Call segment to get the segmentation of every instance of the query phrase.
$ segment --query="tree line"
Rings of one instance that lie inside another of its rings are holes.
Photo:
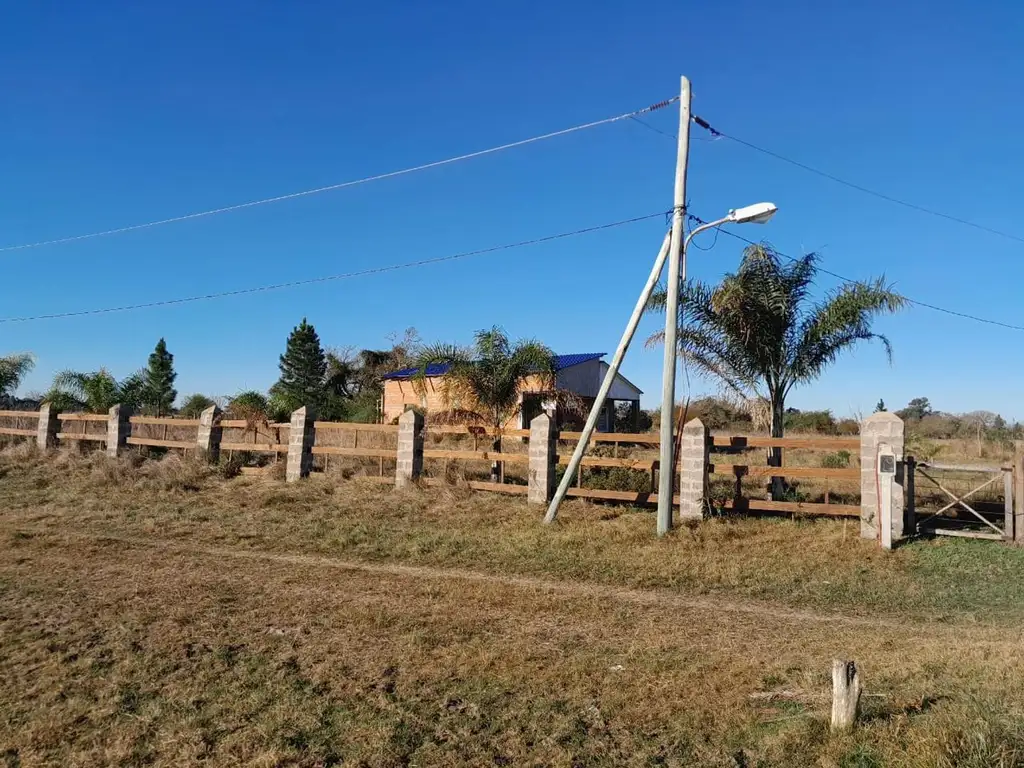
[[[31,354],[19,354],[0,357],[0,408],[37,408],[45,402],[61,411],[104,413],[117,404],[126,405],[145,415],[196,418],[204,410],[215,403],[239,418],[275,421],[286,421],[293,410],[306,405],[314,406],[322,419],[376,422],[382,390],[382,376],[389,371],[411,365],[421,347],[415,329],[409,329],[386,350],[363,349],[357,352],[325,349],[314,326],[304,318],[289,335],[279,361],[279,379],[266,393],[253,390],[239,392],[232,396],[214,396],[198,393],[185,396],[179,404],[173,356],[163,338],[159,339],[145,367],[119,380],[104,367],[94,371],[62,370],[55,375],[49,389],[40,396],[19,400],[14,392],[35,364]]]

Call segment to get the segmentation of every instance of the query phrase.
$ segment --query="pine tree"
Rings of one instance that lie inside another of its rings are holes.
[[[887,411],[887,409],[883,399],[880,399],[876,405],[874,413],[883,412]]]
[[[272,397],[282,406],[289,411],[305,406],[319,407],[323,404],[327,369],[327,360],[315,328],[304,319],[291,333],[287,341],[286,351],[280,357],[279,367],[281,376],[278,381],[271,389]]]
[[[173,367],[173,355],[168,352],[164,338],[161,338],[148,359],[148,366],[144,373],[144,386],[143,403],[148,407],[158,416],[165,416],[170,414],[177,393],[173,385],[177,375]]]

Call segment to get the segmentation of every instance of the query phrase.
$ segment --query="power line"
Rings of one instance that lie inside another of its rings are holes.
[[[950,214],[900,199],[839,177],[732,135],[723,132],[712,127],[704,120],[695,115],[692,120],[705,129],[713,136],[725,138],[756,151],[816,175],[873,197],[913,210],[950,221],[1024,244],[1024,237],[996,229]]]
[[[988,233],[1019,242],[1024,243],[1024,237],[992,228],[960,217],[903,200],[847,180],[830,173],[785,156],[714,128],[706,120],[696,115],[692,115],[693,122],[708,131],[714,139],[722,138],[727,139],[776,159],[865,194],[920,212],[977,229]],[[654,132],[677,141],[677,134],[664,131],[642,120],[633,118],[634,121]]]
[[[677,96],[635,111],[567,128],[485,149],[398,170],[292,193],[222,207],[149,222],[83,234],[24,244],[0,247],[0,252],[20,250],[67,243],[155,227],[313,195],[405,175],[491,154],[541,141],[624,120],[661,109],[677,101]]]
[[[631,116],[630,119],[634,122],[652,131],[677,141],[678,137],[677,134],[660,129],[650,123],[635,116]],[[705,141],[713,141],[717,140],[717,137],[708,138],[699,136],[690,136],[693,138]]]
[[[973,315],[946,308],[900,294],[908,303],[957,317],[1013,330],[1024,331],[1024,326],[1016,325]],[[846,282],[863,282],[842,275],[819,266],[818,271]],[[720,226],[721,231],[727,235],[750,245],[761,245],[756,242],[748,239]],[[799,260],[772,247],[772,249],[776,254],[792,262]],[[690,219],[700,224],[707,223],[693,214],[687,214]]]
[[[366,269],[353,272],[286,282],[276,284],[173,299],[160,300],[136,304],[113,307],[28,316],[0,318],[0,323],[13,323],[104,314],[175,305],[264,292],[365,276],[419,267],[543,243],[617,227],[664,216],[665,210],[650,214],[517,242],[406,263]]]

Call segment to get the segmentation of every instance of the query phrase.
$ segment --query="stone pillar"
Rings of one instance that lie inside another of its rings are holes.
[[[415,410],[407,410],[400,417],[398,421],[399,430],[398,434],[395,488],[401,488],[413,485],[422,473],[424,442],[423,434],[424,430],[424,417]]]
[[[892,539],[894,543],[911,532],[905,530],[905,506],[903,482],[904,423],[897,415],[887,412],[879,412],[867,417],[860,426],[861,502],[861,537],[871,539],[879,538],[877,523],[879,515],[879,490],[885,491],[883,484],[888,483],[892,502]],[[895,472],[888,474],[878,472],[879,454],[890,453],[895,455]]]
[[[680,507],[679,516],[681,520],[702,520],[707,505],[708,491],[708,467],[710,456],[709,430],[700,419],[693,419],[685,425],[682,432],[679,457],[680,467]]]
[[[296,482],[309,476],[313,460],[312,449],[315,437],[314,425],[315,413],[313,408],[306,406],[295,411],[291,414],[286,469],[286,482]]]
[[[219,460],[222,429],[219,424],[221,409],[215,405],[211,405],[210,407],[202,411],[199,418],[199,424],[197,434],[197,446],[199,454],[211,463],[217,463]]]
[[[37,432],[37,444],[40,449],[48,449],[57,447],[57,434],[59,430],[59,425],[58,412],[48,403],[42,405],[39,412]]]
[[[547,506],[554,494],[557,456],[557,431],[554,427],[554,421],[546,414],[540,414],[530,422],[528,488],[528,503]]]
[[[127,440],[130,435],[131,427],[129,420],[132,414],[132,407],[125,405],[119,404],[111,407],[108,413],[106,449],[106,454],[110,457],[115,457],[122,453],[127,445]]]

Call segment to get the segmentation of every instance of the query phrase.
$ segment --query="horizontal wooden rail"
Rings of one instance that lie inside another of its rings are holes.
[[[613,501],[620,501],[635,504],[656,504],[658,500],[658,494],[654,493],[626,491],[605,490],[570,487],[567,491],[567,495],[577,497]],[[676,494],[673,498],[673,503],[679,505],[680,497]]]
[[[782,438],[755,436],[715,435],[712,440],[715,447],[738,448],[767,448],[776,447],[780,448],[860,451],[860,440],[857,436],[852,438],[834,437],[822,437],[806,438],[802,437]]]
[[[0,435],[22,436],[29,437],[33,437],[37,436],[37,430],[33,429],[24,429],[0,427]]]
[[[38,411],[27,411],[5,410],[0,410],[0,417],[19,418],[30,418],[38,421],[39,415]]]
[[[355,448],[335,446],[318,446],[314,445],[311,449],[312,454],[317,455],[335,455],[359,457],[388,458],[393,459],[397,459],[397,450],[384,448]]]
[[[528,454],[518,454],[482,451],[432,450],[428,449],[423,452],[424,458],[439,459],[449,459],[471,461],[480,461],[514,463],[528,463],[529,458]]]
[[[109,416],[105,414],[75,413],[62,413],[58,415],[58,419],[62,421],[75,421],[98,422],[106,422],[109,420]]]
[[[742,511],[754,511],[781,512],[842,517],[860,517],[860,506],[852,505],[796,502],[781,502],[751,499],[741,499],[737,505],[736,499],[731,499],[718,506],[724,509],[734,509]]]
[[[763,436],[715,435],[712,439],[715,447],[731,448],[765,448],[769,447],[859,451],[860,437],[807,437],[775,438]],[[632,443],[656,445],[661,441],[657,433],[613,433],[594,433],[590,439],[594,442]],[[561,432],[558,439],[568,441],[578,441],[583,434],[579,432]]]
[[[426,425],[426,434],[467,435],[513,437],[529,437],[531,431],[527,429],[508,429],[471,425],[446,425],[434,426]]]
[[[487,491],[510,494],[520,494],[524,495],[528,493],[528,486],[503,483],[495,483],[483,481],[468,481],[464,485],[472,490]],[[440,478],[422,478],[422,482],[426,485],[431,486],[443,486],[451,484]]]
[[[615,442],[649,444],[660,444],[660,439],[659,434],[655,433],[602,433],[594,432],[591,437],[591,442]],[[573,441],[578,441],[582,436],[582,432],[560,432],[558,436],[558,440]]]
[[[275,427],[275,425],[259,421],[250,422],[244,419],[223,419],[219,421],[219,426],[223,428],[236,429],[266,429]]]
[[[398,433],[398,425],[380,424],[339,422],[320,421],[314,421],[314,429],[319,430],[341,430],[369,432]]]
[[[80,440],[87,441],[106,442],[107,438],[106,434],[93,434],[71,433],[58,432],[56,437],[60,440]]]
[[[244,451],[258,453],[288,453],[288,445],[284,444],[266,443],[249,443],[221,442],[220,446],[221,450],[231,450]]]
[[[582,457],[581,466],[613,468],[624,468],[642,471],[652,471],[658,468],[661,463],[656,459],[641,459],[594,457]],[[559,466],[568,466],[570,456],[561,455],[556,459]]]
[[[939,471],[969,472],[986,473],[1013,472],[1013,466],[1005,466],[1001,467],[995,466],[973,465],[937,464],[925,462],[917,462],[915,467],[919,470],[923,469]]]
[[[756,477],[824,478],[828,479],[859,480],[861,476],[861,470],[857,468],[788,467],[753,466],[747,465],[713,463],[709,465],[709,472],[716,474],[734,475],[738,473],[745,476]]]
[[[930,534],[942,536],[992,540],[996,541],[1000,541],[1006,538],[1001,534],[954,529],[946,529],[924,526],[921,530]]]
[[[147,425],[165,425],[173,427],[198,427],[201,422],[197,419],[184,419],[165,417],[155,417],[133,416],[129,418],[130,424]]]
[[[186,449],[198,448],[196,442],[192,441],[181,441],[135,437],[128,437],[126,441],[128,445],[159,447]]]

